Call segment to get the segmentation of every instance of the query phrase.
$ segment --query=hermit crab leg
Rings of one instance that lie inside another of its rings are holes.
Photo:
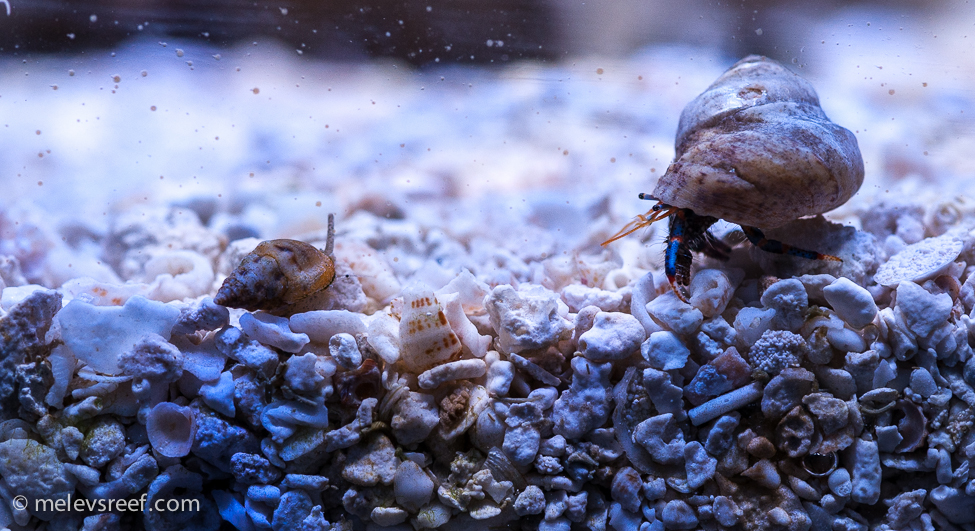
[[[670,225],[667,247],[665,253],[665,273],[671,286],[675,293],[682,301],[687,302],[686,286],[689,282],[692,259],[691,251],[685,240],[686,236],[688,209],[675,209]]]
[[[776,240],[767,239],[764,234],[760,229],[754,227],[741,225],[741,227],[747,238],[752,244],[767,252],[778,254],[785,254],[815,260],[842,261],[839,257],[820,253],[791,246]]]
[[[680,209],[662,203],[663,202],[659,202],[644,214],[638,215],[631,221],[624,226],[621,230],[609,239],[604,242],[600,245],[605,246],[657,221],[665,218],[671,215]],[[638,198],[647,200],[658,200],[650,194],[640,193]]]

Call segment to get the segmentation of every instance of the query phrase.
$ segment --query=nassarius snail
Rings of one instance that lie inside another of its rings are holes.
[[[752,55],[736,63],[682,111],[676,138],[676,157],[651,193],[639,197],[659,201],[650,211],[637,217],[604,245],[659,220],[670,217],[670,231],[665,259],[665,271],[677,295],[685,300],[693,251],[726,260],[730,248],[707,231],[720,218],[740,225],[749,241],[766,251],[822,260],[840,259],[767,239],[757,227],[774,228],[801,217],[826,212],[846,202],[862,185],[864,169],[856,138],[850,131],[831,122],[824,113],[812,85],[774,60]]]
[[[288,239],[264,240],[250,253],[246,255],[240,264],[223,283],[214,298],[216,304],[253,311],[260,310],[270,310],[294,304],[309,296],[327,288],[335,278],[333,250],[334,232],[334,216],[329,213],[327,243],[324,251],[304,242]]]

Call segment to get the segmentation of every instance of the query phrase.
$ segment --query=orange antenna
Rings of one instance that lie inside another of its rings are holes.
[[[630,234],[644,227],[647,227],[655,222],[668,217],[679,209],[659,202],[651,208],[648,212],[637,216],[623,227],[619,232],[600,245],[605,246]],[[644,194],[640,194],[642,199]]]

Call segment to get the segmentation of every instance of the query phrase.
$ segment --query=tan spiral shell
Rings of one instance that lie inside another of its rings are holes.
[[[669,205],[693,210],[696,214],[711,216],[744,225],[773,228],[803,216],[820,214],[843,204],[858,190],[863,181],[864,169],[856,138],[850,131],[831,122],[821,109],[818,98],[811,84],[773,60],[753,54],[736,63],[684,109],[681,115],[676,140],[676,158],[656,185],[653,195]]]
[[[329,286],[335,275],[333,259],[330,255],[307,243],[288,239],[262,241],[225,280],[214,299],[217,304],[249,310],[270,310],[294,303]]]

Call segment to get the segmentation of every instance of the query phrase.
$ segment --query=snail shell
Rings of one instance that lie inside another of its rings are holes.
[[[329,286],[335,277],[334,261],[330,255],[307,243],[288,239],[279,239],[261,242],[226,279],[213,299],[219,305],[245,309],[250,311],[269,310],[292,304]]]
[[[404,289],[403,294],[404,301],[400,324],[400,361],[408,372],[418,374],[440,364],[455,360],[461,354],[462,346],[457,336],[452,330],[440,304],[432,290],[415,284]]]
[[[818,98],[811,84],[773,60],[753,55],[739,61],[714,82],[708,89],[686,106],[681,115],[676,140],[676,158],[656,185],[653,195],[668,205],[693,210],[696,214],[716,217],[744,225],[774,228],[801,217],[826,212],[846,202],[861,186],[864,174],[863,163],[854,133],[831,122],[821,109]]]

